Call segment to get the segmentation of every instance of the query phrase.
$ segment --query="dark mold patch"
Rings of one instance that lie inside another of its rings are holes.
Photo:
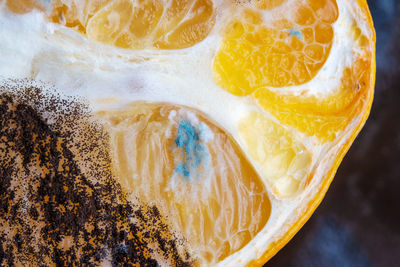
[[[187,266],[192,264],[187,251],[179,248],[183,247],[183,241],[175,238],[156,207],[142,204],[134,204],[127,201],[111,172],[107,136],[100,126],[91,121],[87,107],[79,101],[71,99],[64,99],[26,81],[11,83],[0,88],[0,266],[26,265],[91,266],[107,262],[115,266],[125,265],[156,266],[161,262],[177,266]]]

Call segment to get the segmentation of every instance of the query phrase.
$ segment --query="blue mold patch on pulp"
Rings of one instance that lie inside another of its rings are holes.
[[[195,127],[187,120],[181,120],[177,132],[175,142],[176,147],[172,148],[175,150],[177,148],[180,153],[180,157],[176,158],[177,164],[175,167],[175,172],[186,178],[190,181],[194,173],[197,177],[199,174],[198,169],[207,162],[208,154],[208,150],[204,143],[202,145],[201,134],[201,128]]]
[[[294,36],[301,40],[303,40],[303,36],[301,32],[297,30],[291,29],[288,30],[289,34],[289,38],[290,36]]]

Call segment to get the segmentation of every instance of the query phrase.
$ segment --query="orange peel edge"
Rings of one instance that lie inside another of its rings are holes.
[[[375,54],[376,50],[376,34],[371,14],[366,0],[357,0],[358,4],[365,14],[372,31],[372,36],[371,40],[373,44],[372,47],[371,71],[369,89],[367,95],[369,98],[363,115],[359,123],[352,133],[347,142],[341,148],[331,168],[327,173],[325,178],[324,178],[319,190],[315,197],[309,202],[306,210],[303,214],[289,229],[280,239],[270,244],[260,258],[250,261],[246,266],[251,267],[263,266],[267,262],[281,250],[294,236],[304,225],[309,219],[321,202],[327,192],[329,187],[332,182],[338,168],[349,149],[365,124],[370,114],[371,109],[374,96],[376,73],[376,58]]]

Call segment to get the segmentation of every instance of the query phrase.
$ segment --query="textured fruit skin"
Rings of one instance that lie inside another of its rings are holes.
[[[368,89],[363,96],[367,102],[364,109],[360,122],[354,129],[346,144],[343,145],[338,153],[336,158],[331,168],[327,173],[320,187],[319,191],[314,198],[314,199],[309,202],[307,209],[303,214],[279,240],[269,245],[261,257],[248,263],[247,266],[262,266],[274,256],[281,248],[287,244],[309,219],[317,207],[319,206],[329,187],[339,166],[347,152],[364,125],[369,116],[373,100],[376,69],[376,61],[375,57],[376,45],[376,35],[371,14],[368,7],[367,0],[356,0],[359,6],[367,19],[372,31],[371,40],[373,44],[371,53],[372,57],[371,62],[371,72]]]

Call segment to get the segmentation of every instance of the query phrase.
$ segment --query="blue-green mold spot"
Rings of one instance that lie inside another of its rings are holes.
[[[206,165],[208,156],[208,151],[204,143],[201,139],[201,130],[199,127],[195,127],[187,120],[180,120],[176,136],[175,143],[173,150],[177,150],[181,155],[180,160],[175,159],[177,164],[174,168],[175,172],[188,179],[188,180],[192,180],[192,175],[199,176],[198,170],[201,165]]]
[[[301,40],[303,40],[303,36],[301,32],[297,30],[292,29],[288,29],[289,37],[292,36],[294,36]]]

